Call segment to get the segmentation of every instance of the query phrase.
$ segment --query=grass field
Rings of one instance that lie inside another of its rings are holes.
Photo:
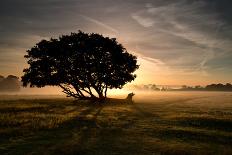
[[[66,154],[89,155],[135,155],[170,154],[232,154],[232,93],[216,92],[159,92],[155,93],[146,93],[143,95],[136,94],[134,104],[127,104],[120,100],[116,100],[110,101],[106,104],[92,104],[85,102],[78,102],[71,99],[59,98],[54,97],[50,99],[41,97],[0,96],[0,154],[10,154],[14,155],[19,154]]]

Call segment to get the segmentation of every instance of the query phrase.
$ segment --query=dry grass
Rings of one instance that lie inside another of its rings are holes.
[[[151,94],[145,97],[151,100],[144,100],[138,96],[136,104],[124,104],[122,100],[109,101],[107,104],[95,105],[87,103],[75,102],[69,99],[5,99],[0,101],[0,154],[84,154],[104,154],[102,155],[117,154],[133,155],[154,154],[232,154],[232,94],[228,93],[204,93],[186,94],[179,92],[180,94],[176,93],[157,94]]]

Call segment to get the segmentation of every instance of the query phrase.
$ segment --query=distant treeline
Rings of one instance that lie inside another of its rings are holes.
[[[204,87],[199,85],[195,86],[189,86],[185,85],[181,86],[163,86],[153,84],[141,85],[133,85],[132,88],[138,90],[142,90],[159,91],[232,91],[232,84],[228,83],[224,84],[218,83],[220,84],[211,84]]]
[[[18,77],[13,75],[10,75],[5,78],[5,77],[0,75],[0,92],[10,92],[14,91],[12,92],[19,91],[20,89],[20,82]]]
[[[218,83],[220,84],[211,84],[204,87],[200,86],[191,87],[189,86],[181,86],[183,87],[179,89],[181,90],[188,91],[188,90],[193,91],[199,90],[200,91],[205,91],[203,90],[208,91],[232,91],[232,85],[229,83],[224,84]]]

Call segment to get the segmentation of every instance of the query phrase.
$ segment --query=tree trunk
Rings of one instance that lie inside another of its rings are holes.
[[[103,99],[104,97],[102,93],[98,93],[99,97],[99,99]]]
[[[104,92],[105,98],[107,97],[107,84]]]

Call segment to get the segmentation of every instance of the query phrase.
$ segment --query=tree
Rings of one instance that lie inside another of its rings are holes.
[[[13,75],[8,75],[5,79],[4,77],[0,75],[0,91],[5,92],[10,92],[19,91],[20,89],[20,82],[18,77]]]
[[[0,75],[0,83],[3,79],[4,81],[4,76]]]
[[[106,98],[108,89],[117,88],[122,88],[126,83],[130,82],[136,78],[136,75],[132,73],[139,67],[137,64],[137,57],[127,52],[127,51],[122,45],[117,42],[115,38],[103,37],[102,35],[94,33],[85,33],[81,31],[77,33],[71,33],[71,35],[63,35],[57,39],[43,40],[36,44],[34,47],[27,51],[27,55],[23,56],[28,60],[29,68],[24,69],[24,74],[22,77],[23,86],[31,85],[29,87],[43,87],[48,85],[61,87],[67,96],[81,99],[92,98]]]

